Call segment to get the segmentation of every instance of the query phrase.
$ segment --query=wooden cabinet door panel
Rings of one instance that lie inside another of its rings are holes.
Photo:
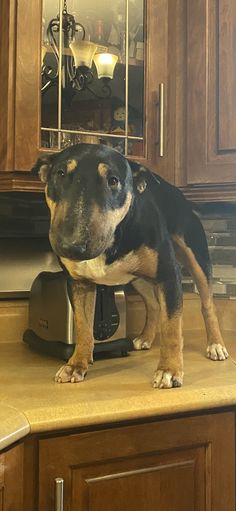
[[[3,496],[4,498],[3,494],[4,490],[3,486],[0,485],[0,511],[3,511]]]
[[[23,446],[24,445],[20,444],[12,448],[11,448],[0,455],[0,511],[24,511],[23,504]]]
[[[16,59],[14,71],[15,75],[15,99],[14,103],[15,115],[15,141],[13,133],[11,138],[14,142],[14,159],[11,170],[21,170],[26,171],[30,169],[42,150],[40,137],[41,115],[41,99],[40,95],[41,83],[41,47],[42,1],[31,2],[27,0],[18,0],[16,17],[17,21],[15,29],[16,35]],[[168,57],[172,55],[173,51],[168,52],[168,29],[169,3],[173,12],[170,18],[175,19],[175,3],[171,0],[147,0],[146,5],[146,43],[147,47],[145,57],[147,61],[145,75],[145,96],[146,100],[144,117],[146,126],[144,135],[146,150],[146,160],[152,164],[160,165],[160,172],[166,175],[170,172],[169,155],[173,146],[170,140],[169,129],[169,108],[167,109],[167,96],[169,96],[169,90],[167,86],[168,79]],[[158,144],[159,138],[158,123],[159,112],[158,99],[158,86],[163,81],[166,87],[166,96],[164,108],[165,124],[164,156],[160,158]],[[173,178],[172,174],[168,177]]]
[[[76,509],[98,511],[121,511],[141,510],[152,511],[159,508],[168,511],[203,511],[205,498],[204,485],[204,456],[201,448],[191,451],[181,451],[176,455],[171,454],[163,455],[157,453],[149,456],[142,456],[121,462],[115,461],[108,464],[95,466],[73,468],[73,480],[71,506],[72,511]]]
[[[220,183],[235,182],[236,178],[236,75],[235,57],[236,37],[236,6],[234,0],[211,0],[207,2],[203,0],[188,0],[187,5],[187,139],[186,143],[187,157],[187,184],[212,183]]]
[[[30,170],[39,155],[39,138],[40,116],[40,99],[41,77],[40,71],[41,59],[40,43],[41,39],[41,2],[38,0],[34,3],[27,0],[18,0],[17,5],[17,22],[16,55],[15,114],[15,158],[14,169],[26,171]]]
[[[182,170],[182,161],[180,162],[182,148],[181,146],[183,137],[180,134],[180,109],[179,105],[180,87],[182,88],[182,82],[179,75],[182,64],[181,58],[182,54],[181,39],[180,35],[183,31],[182,22],[184,15],[182,0],[147,0],[147,64],[145,80],[146,92],[146,136],[147,158],[146,165],[155,170],[168,181],[175,184],[180,164]],[[160,156],[160,119],[161,111],[159,86],[162,82],[164,86],[163,111],[163,156]]]
[[[236,2],[233,0],[219,0],[219,10],[218,14],[219,18],[219,101],[218,115],[219,131],[219,149],[222,151],[234,151],[236,154],[236,67],[235,63],[236,45]],[[236,178],[236,171],[235,173],[235,180]]]
[[[230,413],[208,416],[162,421],[155,423],[122,427],[101,431],[39,440],[39,511],[49,511],[54,508],[54,483],[56,477],[64,478],[64,511],[111,511],[132,511],[162,509],[166,511],[224,511],[234,511],[234,425],[234,415]]]

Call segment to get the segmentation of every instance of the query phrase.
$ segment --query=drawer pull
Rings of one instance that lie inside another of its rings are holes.
[[[55,481],[55,511],[63,511],[64,506],[63,503],[64,480],[61,478],[56,478]]]

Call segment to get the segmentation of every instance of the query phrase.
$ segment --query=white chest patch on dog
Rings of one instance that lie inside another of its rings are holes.
[[[92,281],[97,284],[110,285],[117,285],[126,284],[134,278],[136,272],[139,268],[140,261],[138,255],[133,251],[122,258],[108,265],[105,262],[105,255],[103,254],[93,259],[80,262],[67,259],[62,257],[60,258],[63,264],[74,279],[84,278]]]

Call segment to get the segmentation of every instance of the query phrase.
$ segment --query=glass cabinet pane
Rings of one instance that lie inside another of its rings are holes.
[[[42,79],[41,146],[51,148],[60,149],[81,141],[107,144],[126,154],[144,155],[143,131],[144,105],[144,29],[145,21],[143,0],[71,0],[43,0],[42,41]]]

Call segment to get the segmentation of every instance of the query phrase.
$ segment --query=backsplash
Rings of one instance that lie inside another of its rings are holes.
[[[49,221],[49,211],[44,198],[44,194],[40,192],[6,192],[0,194],[0,238],[31,238],[48,237]]]
[[[223,204],[217,203],[213,203],[200,206],[200,217],[206,233],[212,266],[213,288],[214,295],[225,296],[236,299],[236,205],[232,203]],[[183,287],[184,291],[197,292],[196,287],[190,277],[185,274],[183,278]]]

